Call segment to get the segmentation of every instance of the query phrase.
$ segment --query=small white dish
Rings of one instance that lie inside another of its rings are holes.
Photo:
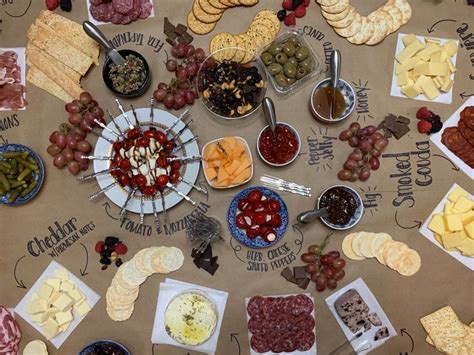
[[[262,134],[269,127],[268,125],[263,128],[260,132],[257,138],[257,151],[261,159],[267,164],[276,167],[281,167],[286,166],[294,162],[300,153],[301,149],[301,138],[298,132],[294,127],[289,124],[285,122],[281,122],[277,121],[277,126],[282,125],[287,126],[294,134],[298,143],[298,148],[293,158],[286,162],[281,164],[274,163],[270,162],[264,158],[260,150],[259,142]]]

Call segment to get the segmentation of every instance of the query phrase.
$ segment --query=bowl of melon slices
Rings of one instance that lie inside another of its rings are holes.
[[[244,138],[236,136],[229,136],[216,139],[209,142],[202,148],[202,161],[204,173],[207,183],[212,187],[218,189],[223,189],[236,187],[244,184],[251,180],[253,176],[253,158],[248,144]]]

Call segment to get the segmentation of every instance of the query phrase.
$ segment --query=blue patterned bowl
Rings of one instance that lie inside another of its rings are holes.
[[[78,355],[88,355],[92,353],[93,353],[94,349],[96,346],[105,345],[110,345],[115,347],[119,349],[126,355],[131,355],[131,352],[123,345],[119,343],[112,340],[100,340],[89,344],[80,351]]]
[[[41,188],[44,181],[45,171],[44,165],[42,160],[40,156],[32,150],[24,145],[18,144],[7,144],[0,147],[0,153],[13,152],[28,152],[31,157],[35,160],[39,168],[38,172],[34,172],[34,177],[37,183],[36,187],[29,193],[26,196],[20,197],[12,203],[8,203],[8,194],[0,197],[0,203],[5,205],[12,206],[16,206],[24,204],[30,201],[37,195]],[[0,160],[2,160],[1,155]]]
[[[258,186],[254,186],[246,189],[237,194],[230,203],[227,214],[227,222],[230,233],[235,239],[246,246],[256,249],[265,248],[269,247],[275,244],[280,240],[281,240],[288,226],[288,212],[287,207],[283,199],[274,191],[264,187]],[[281,217],[282,224],[277,228],[275,230],[278,237],[272,242],[267,242],[260,236],[254,239],[248,238],[245,231],[236,226],[236,216],[238,212],[238,204],[239,200],[246,198],[252,190],[258,190],[269,199],[274,199],[279,201],[281,207],[279,212]]]
[[[353,89],[349,83],[341,79],[340,78],[338,83],[337,88],[344,96],[346,105],[345,110],[341,116],[332,120],[326,117],[321,116],[317,111],[315,107],[313,99],[316,92],[321,88],[326,87],[330,85],[330,77],[317,83],[313,90],[311,94],[310,103],[310,107],[312,112],[315,117],[323,122],[328,123],[338,123],[346,119],[353,111],[355,107],[356,100],[355,99],[355,94]]]

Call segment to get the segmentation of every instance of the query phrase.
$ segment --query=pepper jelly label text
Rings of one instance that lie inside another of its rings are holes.
[[[60,255],[77,241],[95,229],[95,225],[93,221],[85,224],[78,224],[77,217],[72,217],[65,222],[56,221],[51,225],[47,227],[47,235],[39,237],[36,236],[31,240],[27,242],[27,250],[32,256],[37,257],[45,253],[47,253],[50,257],[54,258]]]

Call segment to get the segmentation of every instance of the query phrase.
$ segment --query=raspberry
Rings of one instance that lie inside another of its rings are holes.
[[[103,250],[105,246],[105,245],[104,241],[98,241],[95,246],[95,250],[97,253],[101,253]]]
[[[115,247],[115,251],[118,255],[122,255],[127,253],[128,249],[126,245],[122,243],[118,243]]]
[[[303,6],[308,7],[310,4],[310,0],[304,0],[303,2]]]
[[[292,3],[292,9],[295,10],[299,5],[303,3],[303,0],[293,0]]]
[[[290,13],[285,17],[284,22],[286,26],[294,26],[296,23],[296,17],[294,13]]]
[[[432,127],[432,124],[428,121],[424,120],[420,120],[417,125],[419,133],[429,133]]]
[[[282,4],[282,8],[288,11],[291,11],[293,8],[293,1],[291,0],[284,0]]]
[[[306,7],[303,5],[299,5],[294,12],[296,17],[300,18],[305,16],[306,14]]]
[[[48,10],[52,11],[56,9],[59,5],[59,0],[46,0],[45,3]]]
[[[416,117],[421,120],[426,120],[431,117],[432,113],[426,106],[422,106],[424,107],[420,107],[416,114]]]

